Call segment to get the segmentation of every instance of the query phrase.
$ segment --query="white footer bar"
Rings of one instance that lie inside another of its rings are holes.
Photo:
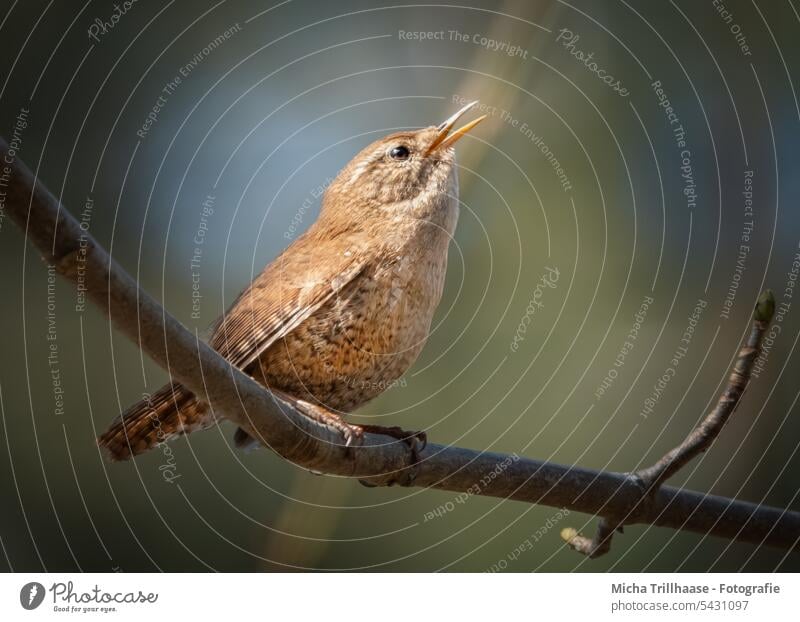
[[[0,620],[85,620],[100,617],[110,620],[165,620],[193,615],[230,622],[237,619],[322,620],[329,622],[369,619],[384,622],[423,620],[552,620],[556,619],[611,620],[708,620],[728,618],[763,620],[795,612],[800,586],[798,575],[780,574],[332,574],[35,574],[0,574]]]

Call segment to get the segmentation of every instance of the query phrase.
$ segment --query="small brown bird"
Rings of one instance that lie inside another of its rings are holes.
[[[261,272],[215,325],[210,343],[221,355],[274,392],[287,394],[311,405],[310,413],[342,431],[349,442],[367,428],[407,439],[410,435],[397,428],[350,425],[340,417],[376,397],[412,365],[425,343],[444,285],[448,248],[458,217],[458,187],[453,144],[485,118],[485,114],[453,132],[457,120],[478,102],[466,105],[439,126],[392,134],[367,146],[341,171],[325,192],[319,217],[311,227]],[[174,381],[124,412],[97,441],[115,460],[127,459],[176,436],[212,426],[218,422],[207,403]],[[240,447],[254,442],[241,428],[234,437]]]

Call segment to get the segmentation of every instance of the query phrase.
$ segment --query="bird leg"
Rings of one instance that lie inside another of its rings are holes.
[[[362,442],[364,433],[369,433],[389,436],[405,443],[411,450],[411,458],[407,471],[406,481],[410,483],[414,477],[414,466],[420,462],[420,453],[425,447],[427,443],[427,434],[423,431],[408,431],[396,426],[386,426],[353,424],[346,421],[338,414],[318,405],[299,399],[289,398],[296,409],[304,415],[317,422],[341,433],[345,440],[345,446],[349,449]],[[375,486],[366,480],[358,480],[366,486]],[[399,480],[391,480],[389,484],[401,482]],[[288,396],[281,395],[284,400]]]
[[[419,459],[419,452],[423,450],[427,443],[427,434],[423,431],[408,431],[396,426],[383,426],[364,424],[353,424],[346,421],[338,414],[318,405],[301,400],[296,400],[295,405],[302,413],[315,421],[340,432],[345,438],[345,445],[349,447],[360,441],[365,433],[385,435],[404,442],[411,448],[414,465]]]
[[[345,446],[350,447],[362,441],[364,431],[362,426],[351,424],[346,421],[339,415],[323,407],[301,400],[296,400],[295,405],[304,415],[317,422],[341,433],[345,440]]]

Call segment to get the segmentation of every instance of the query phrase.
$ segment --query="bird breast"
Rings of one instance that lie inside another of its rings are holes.
[[[381,248],[372,247],[372,258],[361,272],[326,303],[277,344],[266,351],[260,361],[265,383],[305,399],[310,397],[328,407],[346,412],[358,407],[380,394],[407,371],[421,352],[429,333],[432,319],[441,297],[445,279],[448,245],[456,222],[450,223],[417,220],[400,223],[373,242]]]

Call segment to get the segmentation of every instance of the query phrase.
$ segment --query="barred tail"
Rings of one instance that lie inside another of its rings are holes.
[[[115,461],[126,460],[180,435],[209,427],[215,423],[214,419],[207,405],[199,400],[187,389],[177,383],[172,383],[162,387],[159,391],[137,403],[112,422],[111,426],[98,439],[98,445],[107,451],[111,459]]]

